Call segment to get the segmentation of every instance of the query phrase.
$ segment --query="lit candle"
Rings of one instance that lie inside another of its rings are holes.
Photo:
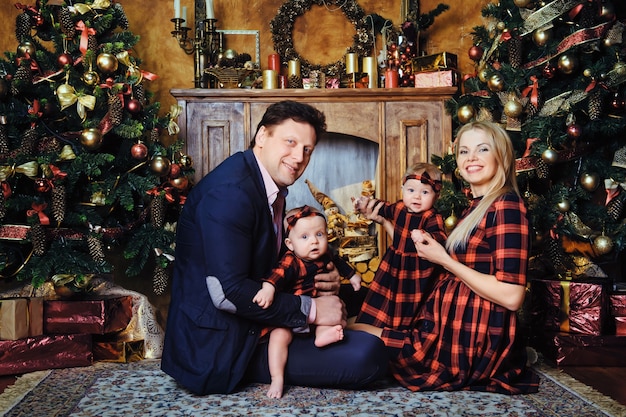
[[[175,13],[174,18],[178,19],[179,17],[180,19],[180,0],[174,0],[174,11]]]
[[[182,8],[182,16],[183,22],[182,26],[185,27],[187,27],[186,20],[187,22],[187,8],[188,7],[184,6]]]
[[[206,19],[212,19],[216,18],[214,16],[213,1],[211,0],[206,0]]]

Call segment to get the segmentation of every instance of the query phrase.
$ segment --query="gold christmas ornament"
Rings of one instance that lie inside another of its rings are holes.
[[[488,77],[489,73],[488,69],[484,66],[478,70],[478,77],[481,82],[485,82],[486,84]]]
[[[34,58],[35,56],[36,48],[34,44],[32,42],[28,41],[23,41],[25,42],[20,43],[17,48],[17,56],[20,57],[24,57],[29,56],[30,58]]]
[[[90,86],[94,86],[98,84],[100,80],[98,73],[94,71],[87,71],[84,75],[83,73],[82,79],[84,83]]]
[[[498,92],[503,90],[504,88],[504,80],[503,78],[500,74],[496,73],[490,76],[487,81],[488,88],[493,92]]]
[[[454,213],[453,212],[450,216],[445,219],[444,223],[445,229],[446,227],[446,232],[450,232],[455,228],[458,223],[458,219]]]
[[[599,256],[610,253],[613,249],[614,245],[613,240],[609,237],[603,234],[594,239],[593,244],[593,248],[596,254]]]
[[[548,164],[552,164],[558,161],[558,152],[551,148],[548,148],[543,152],[541,156],[542,160]]]
[[[115,55],[106,52],[98,55],[96,59],[96,64],[101,71],[105,73],[111,73],[116,71],[118,67],[118,60]]]
[[[459,122],[463,124],[467,123],[472,120],[472,119],[475,115],[475,111],[472,105],[464,105],[460,106],[457,112],[457,115]]]
[[[549,42],[552,37],[552,31],[549,29],[536,29],[533,33],[532,37],[533,41],[537,46],[542,47],[546,45]]]
[[[96,128],[90,128],[84,129],[81,133],[80,138],[80,142],[86,149],[91,150],[96,150],[102,145],[103,137],[102,131]]]
[[[168,158],[158,155],[152,159],[151,164],[151,170],[160,176],[164,176],[169,173],[170,165],[171,164]]]
[[[521,103],[518,98],[513,96],[505,103],[504,108],[504,112],[506,116],[513,118],[519,118],[523,111],[523,107]]]
[[[579,63],[578,58],[574,55],[568,54],[564,54],[559,57],[557,64],[557,68],[564,74],[569,75],[573,73],[578,67]]]
[[[185,154],[181,155],[178,161],[178,163],[182,169],[189,169],[193,166],[193,162],[192,158],[188,155]]]
[[[594,173],[583,173],[580,178],[581,187],[587,191],[592,192],[596,190],[599,185],[600,181],[598,174]]]
[[[174,188],[175,188],[182,191],[188,188],[189,182],[188,178],[185,176],[181,176],[170,180],[170,182]]]
[[[559,202],[557,204],[557,208],[560,212],[565,213],[569,211],[571,207],[570,201],[569,201],[566,197]]]

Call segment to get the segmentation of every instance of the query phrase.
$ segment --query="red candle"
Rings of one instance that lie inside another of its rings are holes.
[[[385,88],[398,88],[399,84],[399,75],[398,70],[391,69],[387,69],[385,73]]]
[[[279,54],[275,53],[273,53],[268,56],[268,69],[273,70],[279,72],[280,70],[280,58]]]

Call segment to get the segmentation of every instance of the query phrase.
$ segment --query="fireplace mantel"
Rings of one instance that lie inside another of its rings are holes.
[[[452,137],[451,118],[445,113],[444,102],[456,92],[456,87],[435,88],[361,89],[172,89],[171,93],[182,107],[182,113],[178,120],[180,135],[185,141],[185,151],[194,161],[196,182],[231,154],[246,149],[266,108],[272,103],[283,100],[303,101],[313,105],[326,114],[328,131],[359,137],[379,144],[378,174],[376,180],[377,196],[389,201],[396,201],[400,196],[400,178],[409,165],[419,161],[430,161],[433,154],[443,156],[448,150]]]

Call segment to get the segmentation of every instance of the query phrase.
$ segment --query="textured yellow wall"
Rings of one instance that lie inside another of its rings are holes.
[[[175,101],[169,93],[170,88],[193,88],[193,57],[184,53],[170,33],[173,28],[173,0],[153,0],[149,2],[133,0],[120,1],[130,21],[130,30],[141,37],[133,52],[143,61],[141,68],[157,74],[160,78],[148,83],[147,88],[156,94],[155,99],[161,102],[164,114]],[[292,38],[295,46],[302,56],[315,63],[331,63],[341,58],[346,48],[352,44],[350,25],[341,11],[334,11],[316,6],[296,21]],[[436,19],[435,24],[426,32],[428,53],[447,51],[458,55],[462,72],[472,72],[472,64],[467,57],[467,51],[471,44],[471,31],[474,26],[482,24],[480,10],[489,0],[464,0],[462,7],[453,1],[422,0],[420,4],[423,13],[430,10],[441,2],[449,5],[450,9]],[[284,2],[280,0],[213,0],[218,29],[245,30],[260,30],[260,63],[264,68],[267,64],[267,55],[274,52],[269,23],[276,15],[278,9]],[[19,12],[13,5],[18,2],[4,1],[0,3],[0,15],[5,24],[0,26],[0,51],[14,51],[18,45],[14,33],[14,21]],[[366,14],[378,14],[397,25],[401,23],[401,0],[357,0]],[[230,39],[230,43],[239,53],[246,52],[254,56],[253,36],[237,36]],[[190,21],[193,15],[194,0],[181,0],[181,6],[188,6]],[[34,0],[23,3],[30,5]]]

